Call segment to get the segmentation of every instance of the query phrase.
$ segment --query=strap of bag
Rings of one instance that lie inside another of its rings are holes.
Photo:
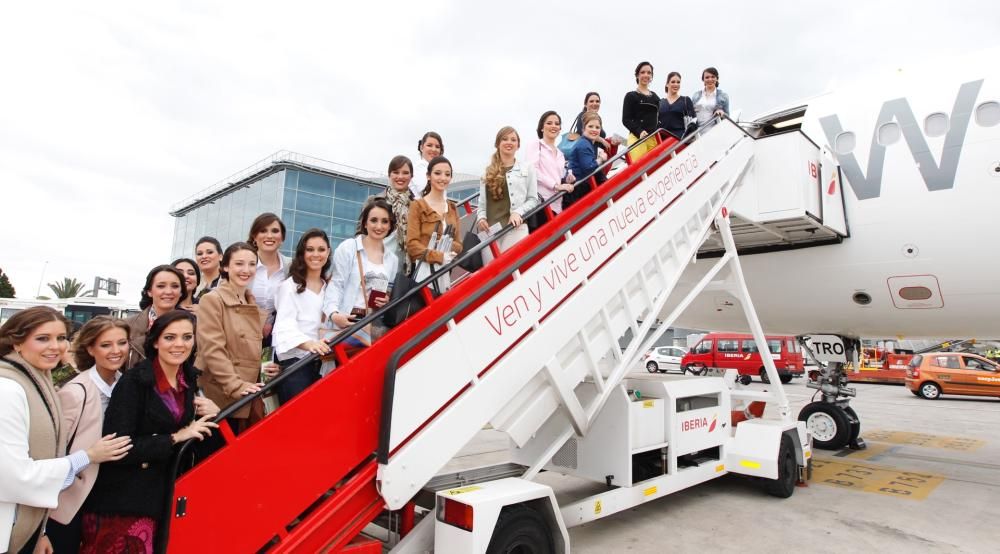
[[[83,401],[81,405],[81,412],[80,416],[77,420],[76,425],[72,433],[68,439],[66,445],[66,453],[68,456],[70,447],[74,442],[78,431],[83,414],[83,410],[87,409],[86,408],[87,396],[87,390],[85,386],[81,383],[76,383],[83,391],[84,396]]]
[[[361,255],[360,249],[356,253],[356,257],[358,266],[360,281],[360,286],[362,294],[362,301],[364,302],[365,308],[367,314],[369,309],[367,302],[366,284]]]

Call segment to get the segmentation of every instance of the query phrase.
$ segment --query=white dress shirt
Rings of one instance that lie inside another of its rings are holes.
[[[275,310],[275,298],[276,292],[281,284],[287,277],[287,272],[290,261],[284,256],[279,253],[279,268],[276,272],[269,276],[267,274],[267,267],[263,263],[259,261],[256,267],[256,271],[251,290],[257,304],[265,313],[269,314]]]
[[[381,291],[389,292],[398,268],[398,259],[390,247],[384,245],[383,264],[377,265],[369,260],[363,246],[362,240],[363,234],[344,241],[334,250],[331,279],[326,291],[322,311],[327,315],[337,312],[348,315],[355,306],[366,306],[368,296],[373,288]],[[366,296],[362,296],[357,258],[357,252],[360,252],[367,286]]]
[[[102,413],[106,412],[113,390],[121,376],[121,372],[116,372],[114,382],[109,386],[98,373],[95,366],[90,368],[89,373],[91,380],[93,381],[100,392],[101,398]]]
[[[274,300],[277,314],[272,333],[272,341],[279,361],[307,356],[309,352],[298,348],[303,342],[319,339],[319,330],[323,317],[322,311],[326,286],[325,282],[318,294],[307,288],[301,293],[297,293],[297,286],[291,277],[281,282]]]

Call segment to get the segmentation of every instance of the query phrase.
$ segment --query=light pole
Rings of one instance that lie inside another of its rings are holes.
[[[43,267],[38,285],[36,292],[36,299],[40,294],[41,286],[44,281],[44,277],[49,261],[45,261]]]

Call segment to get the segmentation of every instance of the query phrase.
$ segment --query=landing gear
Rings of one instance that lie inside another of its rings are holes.
[[[856,390],[846,386],[849,382],[845,365],[850,358],[857,365],[857,355],[859,351],[859,342],[853,339],[829,335],[799,338],[804,351],[818,364],[818,371],[812,372],[806,386],[820,391],[822,398],[805,406],[800,413],[798,419],[804,421],[814,436],[814,444],[817,448],[835,450],[847,447],[858,450],[866,448],[865,443],[860,437],[860,419],[857,414],[849,405],[849,397],[856,396]]]

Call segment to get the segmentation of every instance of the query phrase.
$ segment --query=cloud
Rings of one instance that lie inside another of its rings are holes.
[[[709,6],[650,5],[637,9],[600,2],[483,4],[441,0],[426,2],[161,3],[16,3],[6,7],[0,45],[8,78],[0,92],[0,160],[6,233],[0,235],[0,266],[10,274],[22,297],[34,294],[45,259],[47,282],[69,275],[90,284],[95,275],[119,278],[126,298],[136,298],[147,269],[168,259],[174,225],[168,207],[277,150],[285,149],[380,172],[394,154],[415,155],[417,138],[429,128],[441,132],[457,171],[479,173],[488,161],[497,129],[510,123],[529,138],[542,111],[556,108],[567,124],[578,113],[586,90],[602,92],[604,120],[610,131],[625,134],[619,123],[622,94],[634,88],[633,67],[644,58],[656,65],[655,90],[661,90],[667,71],[683,73],[685,94],[696,90],[702,67],[716,65],[722,74],[722,86],[747,116],[814,94],[870,68],[986,47],[994,36],[988,2],[951,3],[946,10],[926,1],[906,4],[905,13],[893,3],[856,2],[839,4],[722,2]]]

